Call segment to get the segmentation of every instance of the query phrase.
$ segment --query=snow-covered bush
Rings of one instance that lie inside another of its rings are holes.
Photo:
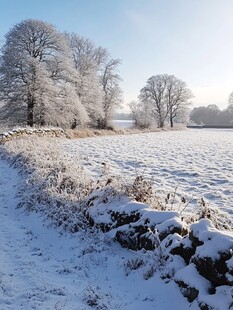
[[[139,202],[146,203],[155,208],[156,209],[162,209],[162,205],[159,198],[156,194],[155,189],[151,180],[147,180],[143,175],[138,175],[132,182],[132,183],[125,186],[125,194],[131,198]]]
[[[134,259],[130,259],[125,262],[124,266],[126,275],[130,275],[129,274],[132,270],[136,270],[138,269],[145,264],[143,260],[143,259],[136,258]]]
[[[217,229],[224,230],[229,230],[233,229],[233,221],[229,214],[209,205],[205,202],[203,198],[201,198],[199,202],[199,209],[196,218],[196,220],[205,219],[209,219]]]
[[[85,290],[83,294],[84,295],[83,300],[88,306],[94,309],[99,310],[108,310],[110,305],[112,304],[112,297],[110,294],[103,293],[98,286],[92,287],[90,284]],[[115,308],[114,304],[113,307],[114,308]]]
[[[18,194],[20,202],[18,206],[24,206],[29,210],[42,211],[50,218],[52,218],[55,224],[71,231],[76,231],[78,227],[83,225],[84,218],[80,209],[80,202],[92,192],[94,181],[85,172],[79,163],[78,158],[72,157],[65,153],[58,151],[59,147],[59,142],[52,139],[39,137],[27,137],[16,139],[5,143],[3,149],[10,159],[13,166],[18,167],[24,177],[19,189]]]

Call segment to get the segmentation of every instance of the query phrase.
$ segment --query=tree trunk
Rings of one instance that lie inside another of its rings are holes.
[[[34,116],[33,118],[34,114],[33,112],[34,106],[34,104],[30,102],[28,105],[27,110],[27,125],[33,127],[34,123]]]
[[[170,117],[170,126],[172,129],[174,125],[173,121],[173,117]]]
[[[34,123],[34,103],[35,105],[34,98],[30,95],[29,95],[27,107],[27,125],[33,127]]]
[[[97,128],[100,129],[106,129],[107,127],[107,123],[105,118],[104,117],[97,120]]]
[[[40,122],[40,126],[45,126],[45,120],[43,118]]]
[[[75,129],[77,126],[77,121],[78,120],[74,119],[70,127],[72,128],[70,129]]]
[[[43,104],[41,104],[41,111],[39,117],[39,122],[40,126],[45,126],[45,122],[46,124],[45,119],[45,105]]]
[[[164,126],[164,120],[160,119],[159,118],[158,126],[159,128],[163,128]]]

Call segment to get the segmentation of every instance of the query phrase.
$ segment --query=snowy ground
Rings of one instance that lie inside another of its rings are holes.
[[[71,310],[106,309],[138,310],[163,309],[195,310],[199,309],[195,301],[191,306],[181,294],[174,281],[161,280],[159,270],[148,280],[143,279],[153,266],[158,267],[158,263],[152,253],[135,252],[124,249],[109,239],[108,236],[94,231],[81,231],[73,235],[62,232],[43,221],[39,214],[27,214],[21,209],[17,209],[16,187],[21,180],[16,171],[5,162],[0,160],[0,310],[59,309]],[[219,207],[231,213],[233,198],[232,192],[233,178],[232,154],[233,144],[233,131],[190,130],[181,132],[165,132],[126,136],[121,136],[94,138],[75,140],[62,140],[62,147],[74,154],[84,162],[86,168],[95,175],[99,175],[105,169],[108,173],[120,175],[127,178],[141,173],[154,179],[155,184],[160,188],[171,191],[178,182],[180,192],[199,197],[203,196]],[[137,260],[144,262],[137,270],[133,270],[131,262]]]
[[[44,223],[38,214],[25,214],[22,209],[16,209],[17,202],[16,193],[16,185],[21,181],[16,171],[4,161],[0,161],[0,217],[1,221],[0,230],[0,310],[39,309],[43,310],[58,309],[66,310],[107,309],[123,309],[130,310],[153,309],[164,310],[177,309],[181,310],[198,309],[195,304],[189,309],[189,304],[181,294],[177,286],[172,281],[167,283],[161,279],[158,272],[148,280],[144,280],[143,276],[151,267],[154,261],[153,253],[146,254],[142,252],[136,253],[122,248],[117,244],[111,241],[101,233],[82,232],[72,235],[62,233],[52,227],[46,227],[48,223]],[[145,264],[136,270],[132,270],[128,267],[130,259],[142,259]]]
[[[97,175],[105,168],[110,174],[123,176],[123,178],[131,177],[140,174],[153,179],[158,192],[165,194],[172,192],[178,186],[177,192],[189,199],[193,199],[189,207],[197,207],[197,200],[202,197],[211,204],[233,215],[233,164],[232,160],[233,138],[233,130],[210,130],[191,129],[185,131],[152,133],[144,134],[81,139],[77,140],[65,141],[64,148],[68,151],[81,158],[88,170]]]

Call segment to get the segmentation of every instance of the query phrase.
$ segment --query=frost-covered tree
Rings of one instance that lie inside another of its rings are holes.
[[[94,123],[103,115],[102,104],[102,93],[100,81],[98,71],[101,64],[103,60],[102,53],[100,53],[101,50],[96,48],[93,42],[90,40],[73,33],[74,34],[66,34],[69,46],[71,50],[73,64],[76,71],[75,76],[75,89],[81,103],[85,108],[90,119]],[[75,128],[75,122],[74,125]]]
[[[122,100],[122,91],[120,85],[121,78],[118,72],[118,67],[121,62],[119,59],[110,59],[105,63],[103,64],[101,72],[100,78],[103,94],[102,106],[103,112],[103,116],[98,121],[98,125],[100,128],[104,128],[108,127],[110,121],[116,109],[121,106]]]
[[[233,125],[233,92],[232,92],[229,97],[227,109],[226,108],[225,113],[226,117],[225,117],[227,120],[227,124],[229,125]]]
[[[228,99],[228,103],[229,105],[233,104],[233,92],[231,92]]]
[[[1,50],[0,61],[0,101],[4,104],[0,109],[0,118],[6,120],[8,124],[26,124],[30,126],[39,125],[60,125],[74,128],[79,125],[91,124],[106,127],[115,108],[119,106],[121,99],[121,90],[119,84],[120,78],[117,71],[120,60],[111,59],[107,50],[101,47],[96,47],[93,42],[74,34],[60,34],[53,25],[37,20],[28,19],[14,26],[6,35],[6,41]]]
[[[152,125],[153,121],[153,119],[151,113],[151,108],[150,106],[139,101],[131,101],[128,105],[130,109],[131,112],[131,116],[134,121],[134,126],[137,128],[142,128],[140,129],[148,128]]]
[[[66,34],[72,53],[72,57],[75,69],[76,69],[76,90],[81,102],[85,107],[91,120],[94,125],[98,124],[99,127],[103,128],[107,127],[114,111],[120,105],[122,97],[121,98],[122,93],[120,87],[120,77],[117,71],[120,63],[119,59],[111,59],[107,50],[101,47],[96,47],[94,43],[90,40],[82,37],[76,34]]]
[[[193,96],[191,90],[187,88],[187,84],[183,81],[177,78],[173,75],[169,75],[165,77],[167,81],[166,84],[166,90],[165,99],[167,107],[169,122],[170,122],[170,126],[173,127],[174,123],[174,119],[178,117],[180,118],[184,116],[185,116],[187,110],[190,103],[191,105],[190,100]]]
[[[158,126],[160,128],[164,127],[165,121],[168,115],[167,104],[166,99],[165,101],[166,96],[167,76],[168,75],[156,75],[158,76],[153,76],[148,79],[145,87],[142,88],[140,92],[139,99],[146,105],[151,105],[152,110],[151,111],[151,112],[157,120]]]
[[[146,106],[151,106],[151,113],[157,121],[158,127],[160,128],[164,127],[166,121],[168,118],[172,128],[173,126],[174,118],[177,117],[180,112],[187,108],[190,103],[189,100],[192,96],[191,91],[187,88],[186,83],[180,80],[172,75],[163,74],[159,75],[153,76],[148,79],[145,87],[141,89],[139,97],[140,101]]]
[[[73,86],[74,85],[65,82],[61,88],[60,94],[58,102],[60,107],[60,116],[57,118],[59,121],[60,126],[65,127],[69,127],[73,129],[79,126],[83,127],[86,126],[89,121],[89,117],[87,111],[77,95],[76,90]]]
[[[71,62],[69,60],[69,50],[64,36],[58,32],[54,26],[39,20],[28,19],[14,26],[6,35],[6,41],[1,51],[0,64],[0,98],[4,103],[4,117],[15,123],[25,123],[30,126],[37,124],[42,125],[50,123],[53,124],[59,124],[58,119],[61,113],[61,108],[59,101],[61,94],[61,87],[67,84],[73,85]],[[67,113],[66,109],[63,107],[64,114],[63,121],[65,117],[67,124],[70,120],[66,119]]]

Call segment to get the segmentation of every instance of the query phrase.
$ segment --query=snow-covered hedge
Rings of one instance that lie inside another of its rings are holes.
[[[93,189],[93,181],[84,170],[77,158],[59,150],[59,139],[40,137],[35,136],[31,137],[27,136],[12,140],[1,146],[2,152],[2,156],[8,159],[14,167],[18,168],[22,176],[18,191],[19,205],[24,207],[29,211],[33,210],[37,212],[41,212],[51,219],[55,225],[60,226],[67,230],[74,231],[78,230],[80,226],[84,226],[84,217],[80,209],[80,203]]]

